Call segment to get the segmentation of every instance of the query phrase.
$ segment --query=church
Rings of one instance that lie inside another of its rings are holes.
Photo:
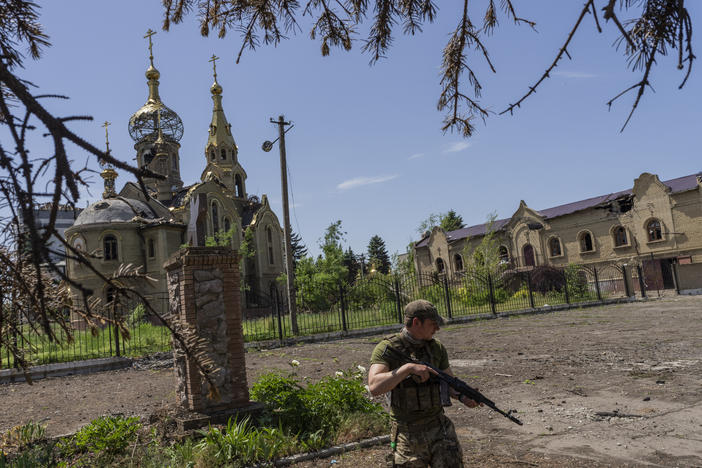
[[[241,164],[237,146],[223,108],[223,87],[217,82],[216,59],[213,55],[214,82],[210,89],[213,105],[212,117],[202,155],[204,168],[198,181],[185,186],[181,176],[180,167],[179,142],[183,135],[183,125],[179,115],[164,104],[159,94],[159,72],[154,66],[150,31],[149,37],[150,65],[146,72],[148,91],[148,101],[130,117],[128,129],[133,141],[138,167],[148,169],[164,178],[144,178],[148,196],[135,182],[127,182],[118,193],[116,187],[117,171],[107,164],[100,175],[104,180],[103,198],[84,209],[65,232],[65,240],[75,248],[91,255],[92,266],[106,276],[111,276],[120,266],[130,264],[153,279],[137,286],[141,293],[159,303],[165,303],[167,288],[163,263],[186,242],[186,232],[190,217],[190,199],[207,200],[206,228],[208,239],[241,251],[244,242],[247,254],[241,263],[242,301],[255,302],[262,295],[269,295],[277,285],[277,278],[284,272],[283,233],[278,218],[270,208],[267,196],[250,196],[246,190],[247,175]],[[69,277],[93,291],[96,298],[109,302],[114,292],[90,269],[74,261],[69,261],[66,270]]]

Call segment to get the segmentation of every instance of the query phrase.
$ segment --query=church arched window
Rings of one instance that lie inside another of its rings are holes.
[[[210,153],[210,159],[211,161],[215,161],[216,157],[214,150],[213,149]]]
[[[220,156],[222,160],[226,160],[226,151],[225,149],[221,149]]]
[[[243,197],[244,196],[243,185],[242,179],[240,174],[236,174],[235,179],[235,196],[239,198]]]
[[[455,254],[454,257],[454,263],[455,271],[461,271],[464,269],[462,256],[459,254]]]
[[[436,262],[436,269],[438,273],[443,273],[445,269],[445,265],[443,259],[441,258],[437,258],[435,264]]]
[[[274,264],[274,260],[273,239],[272,230],[270,226],[266,227],[267,238],[268,256],[269,260],[269,264],[273,265]]]
[[[225,232],[229,232],[231,228],[231,223],[229,219],[225,217],[224,220],[224,228]]]
[[[113,235],[106,235],[103,240],[103,256],[104,260],[116,260],[118,257],[118,245],[116,237]]]
[[[212,226],[213,228],[213,234],[216,235],[220,229],[219,228],[219,219],[217,203],[213,201],[211,211]]]

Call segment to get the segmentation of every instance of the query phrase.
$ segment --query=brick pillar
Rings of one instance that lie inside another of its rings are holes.
[[[174,341],[175,370],[177,378],[177,395],[180,405],[189,410],[204,413],[212,413],[225,410],[244,407],[250,405],[246,375],[240,292],[239,258],[237,253],[226,247],[188,247],[174,254],[164,265],[167,275],[169,295],[169,314],[196,331],[198,338],[205,342],[208,356],[218,369],[212,376],[221,398],[217,401],[208,398],[208,388],[206,380],[201,377],[194,362],[186,356],[178,343]]]

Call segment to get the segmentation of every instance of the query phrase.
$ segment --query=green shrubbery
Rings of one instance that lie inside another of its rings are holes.
[[[76,467],[108,466],[149,467],[177,467],[212,466],[242,467],[265,462],[298,452],[314,451],[337,442],[347,442],[387,432],[389,425],[388,415],[380,407],[366,398],[363,378],[364,368],[327,377],[317,383],[302,385],[294,375],[266,374],[254,385],[250,396],[264,404],[265,410],[258,419],[230,420],[225,427],[210,427],[197,433],[195,438],[189,438],[169,445],[158,439],[154,429],[149,430],[141,425],[137,417],[105,416],[95,419],[72,436],[53,443],[44,438],[44,427],[32,423],[12,429],[0,438],[0,468],[49,466]]]

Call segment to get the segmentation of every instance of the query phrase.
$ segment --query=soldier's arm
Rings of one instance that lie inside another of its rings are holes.
[[[375,363],[370,366],[368,380],[370,393],[374,396],[381,395],[390,391],[411,374],[418,376],[421,382],[428,380],[433,370],[424,365],[413,363],[407,363],[398,368],[391,371],[387,365]]]

